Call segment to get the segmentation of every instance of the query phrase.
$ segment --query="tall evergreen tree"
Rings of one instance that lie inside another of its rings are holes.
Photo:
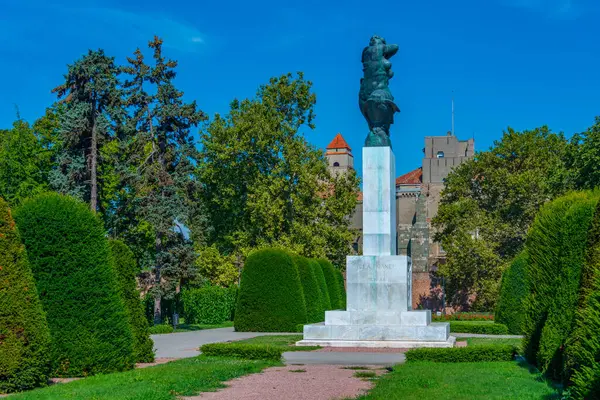
[[[163,41],[156,36],[148,45],[153,51],[153,65],[147,65],[142,52],[138,49],[123,70],[129,77],[125,82],[126,104],[133,114],[125,129],[133,135],[128,152],[127,180],[130,194],[123,208],[134,206],[138,216],[129,215],[133,227],[147,222],[145,234],[150,232],[154,239],[153,258],[153,282],[155,323],[162,322],[161,297],[171,297],[181,281],[194,275],[194,254],[191,242],[187,239],[181,224],[187,224],[193,216],[189,211],[194,209],[192,197],[197,191],[193,173],[198,154],[190,130],[206,118],[204,113],[198,109],[195,102],[187,103],[183,102],[183,92],[177,89],[173,82],[176,76],[177,61],[164,58],[162,50]]]
[[[113,58],[106,55],[103,50],[91,51],[86,55],[68,67],[65,82],[53,90],[64,105],[64,111],[60,115],[60,132],[62,147],[57,160],[57,168],[53,171],[51,182],[53,187],[59,192],[72,195],[88,202],[92,211],[98,211],[99,178],[98,174],[102,147],[110,140],[114,130],[113,123],[123,116],[118,77],[120,71]]]

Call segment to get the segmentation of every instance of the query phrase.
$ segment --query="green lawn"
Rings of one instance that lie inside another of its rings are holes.
[[[322,348],[319,346],[300,346],[302,347],[295,346],[295,343],[303,339],[303,335],[274,335],[272,336],[260,336],[248,339],[240,340],[234,342],[237,343],[256,344],[277,346],[278,347],[284,347],[288,351],[307,351],[316,350]]]
[[[461,400],[530,399],[560,399],[560,395],[544,381],[540,377],[539,373],[531,372],[526,365],[515,362],[442,363],[422,362],[410,362],[395,367],[394,371],[377,380],[374,388],[366,395],[358,398],[364,400],[389,400],[400,399],[404,400],[443,399]]]
[[[199,356],[199,357],[184,359],[157,366],[120,373],[95,376],[64,384],[59,384],[46,388],[11,396],[10,400],[65,400],[70,399],[93,400],[171,400],[176,399],[180,396],[188,396],[195,395],[201,392],[213,391],[224,387],[223,382],[246,374],[259,372],[264,368],[281,364],[273,362]]]
[[[196,331],[200,330],[220,328],[233,327],[233,321],[227,321],[220,324],[182,324],[178,325],[174,332],[181,332]]]

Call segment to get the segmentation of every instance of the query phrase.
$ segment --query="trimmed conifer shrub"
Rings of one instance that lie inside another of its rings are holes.
[[[123,302],[119,295],[116,275],[111,263],[110,251],[101,220],[89,210],[87,205],[70,197],[54,194],[45,194],[25,202],[15,213],[15,218],[28,254],[41,302],[46,313],[52,341],[50,356],[53,376],[83,376],[131,369],[134,365],[133,346],[133,337]]]
[[[320,292],[324,310],[332,310],[332,306],[327,285],[321,264],[315,259],[311,259],[309,260],[313,268],[314,273],[317,280],[318,286]]]
[[[523,251],[515,258],[503,274],[502,278],[500,296],[496,308],[495,317],[495,321],[507,326],[509,333],[516,335],[520,335],[524,311],[523,305],[523,301],[529,292],[526,273],[527,257],[526,251]]]
[[[144,312],[144,308],[138,289],[137,291],[136,276],[138,270],[133,252],[128,248],[126,244],[119,240],[110,240],[110,246],[113,263],[117,275],[119,287],[119,292],[124,303],[133,335],[133,345],[135,361],[142,363],[154,362],[153,340],[150,338],[149,325]]]
[[[294,332],[297,325],[307,322],[306,309],[303,291],[298,271],[290,255],[285,250],[265,248],[267,249],[256,250],[249,255],[242,271],[237,307],[235,312],[234,325],[236,331],[277,332]]]
[[[298,270],[303,290],[306,307],[307,319],[307,323],[314,323],[324,321],[325,310],[323,304],[322,295],[318,285],[314,270],[314,267],[307,258],[297,255],[293,255],[292,258]]]
[[[329,260],[322,259],[317,260],[322,267],[331,303],[331,309],[341,309],[343,305],[342,302],[339,283],[338,279],[336,275],[335,268]]]
[[[537,360],[540,370],[555,379],[568,380],[564,373],[564,344],[574,328],[574,319],[577,306],[588,233],[592,220],[598,197],[590,192],[573,193],[573,203],[566,212],[564,222],[561,228],[561,246],[556,279],[552,297],[549,306],[547,319],[541,333],[540,346],[537,356]]]
[[[592,225],[589,232],[586,253],[586,259],[583,267],[577,314],[575,318],[575,328],[566,342],[565,351],[565,375],[570,377],[571,391],[571,397],[578,400],[600,398],[600,338],[598,334],[600,330],[600,201],[596,207]]]
[[[340,308],[345,310],[346,308],[346,294],[345,281],[344,277],[342,273],[339,269],[335,268],[336,276],[338,282],[340,295]]]
[[[47,381],[49,372],[49,354],[50,336],[45,313],[40,302],[32,273],[28,261],[25,249],[21,242],[7,203],[0,197],[0,393],[22,391],[45,385]]]
[[[562,227],[567,212],[574,200],[571,196],[564,196],[546,204],[539,211],[529,231],[526,242],[526,247],[528,258],[526,269],[528,280],[531,284],[529,293],[523,303],[525,312],[523,318],[522,328],[524,337],[523,347],[525,356],[530,363],[537,364],[537,358],[542,330],[547,319],[554,290],[558,283],[558,274],[560,254],[562,243]]]

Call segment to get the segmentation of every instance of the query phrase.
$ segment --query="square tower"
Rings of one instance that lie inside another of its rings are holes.
[[[325,155],[327,158],[329,170],[335,175],[354,169],[354,159],[350,147],[340,133],[338,133],[327,147]]]

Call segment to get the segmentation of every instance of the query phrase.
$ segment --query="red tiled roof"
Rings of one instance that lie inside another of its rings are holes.
[[[357,201],[363,201],[363,192],[358,192],[357,199]]]
[[[406,184],[411,185],[421,184],[422,182],[422,169],[421,167],[402,175],[396,179],[396,185]]]
[[[334,138],[330,144],[325,148],[328,149],[347,149],[350,151],[352,150],[343,137],[339,132]]]

